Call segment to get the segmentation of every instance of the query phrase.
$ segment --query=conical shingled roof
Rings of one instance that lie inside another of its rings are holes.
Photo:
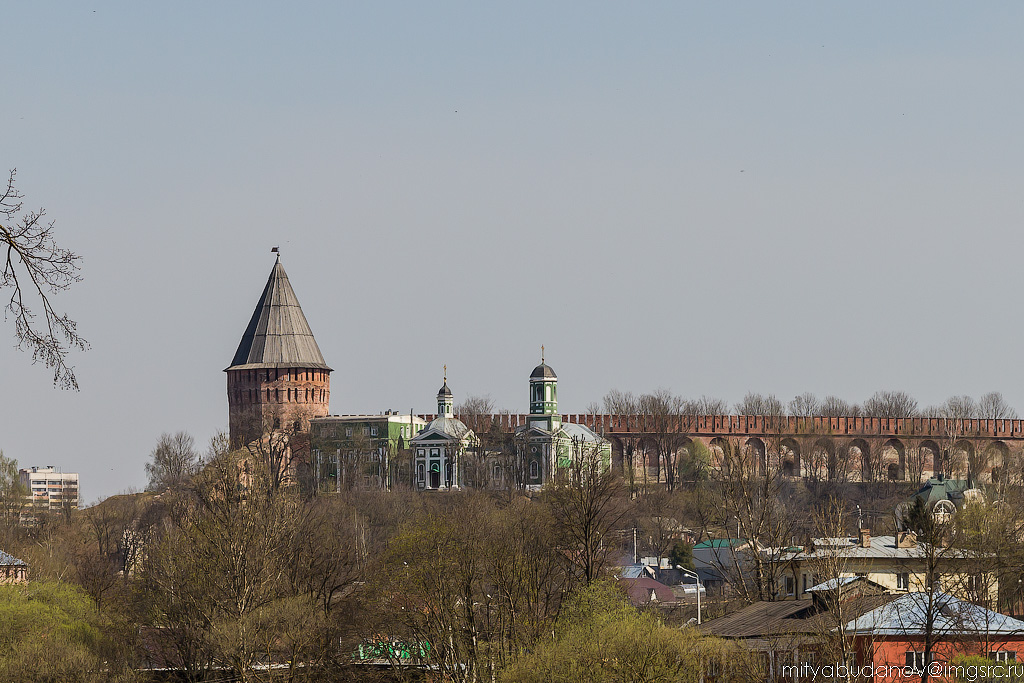
[[[265,288],[228,370],[266,368],[294,367],[330,370],[324,360],[279,258],[273,268]]]

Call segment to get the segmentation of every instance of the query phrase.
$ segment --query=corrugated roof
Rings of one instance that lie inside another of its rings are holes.
[[[330,370],[324,360],[279,258],[273,268],[265,288],[228,370],[266,368],[295,367]]]
[[[756,602],[737,611],[706,623],[703,628],[706,633],[726,638],[757,638],[800,634],[817,635],[833,628],[836,616],[823,610],[810,598],[796,600],[786,600],[771,602]],[[892,599],[889,595],[857,596],[844,604],[844,612],[850,614],[863,614]]]
[[[965,635],[1024,634],[1024,622],[959,599],[948,594],[936,592],[931,596],[924,592],[912,592],[901,596],[890,603],[867,612],[847,625],[845,630],[878,635],[923,635],[930,619],[933,633]],[[929,596],[932,601],[929,606]]]
[[[918,544],[908,548],[899,548],[896,537],[889,535],[880,535],[871,538],[869,547],[865,548],[857,545],[857,539],[849,538],[817,538],[812,540],[814,551],[784,552],[778,559],[779,561],[806,560],[812,559],[833,553],[844,558],[912,559],[918,559],[924,557],[926,553],[925,549]]]
[[[861,577],[855,576],[849,576],[845,577],[840,577],[831,579],[807,589],[805,592],[810,593],[820,591],[824,592],[831,591],[857,581]]]
[[[15,557],[4,551],[0,550],[0,566],[27,566],[27,564],[22,560]]]

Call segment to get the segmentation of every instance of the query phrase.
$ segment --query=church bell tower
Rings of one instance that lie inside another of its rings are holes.
[[[546,364],[544,357],[544,348],[542,345],[542,362],[532,372],[530,378],[530,411],[529,424],[554,433],[561,425],[561,418],[557,408],[557,376],[553,369]]]

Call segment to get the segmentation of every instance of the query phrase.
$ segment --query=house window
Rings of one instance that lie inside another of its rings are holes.
[[[422,463],[417,465],[417,479],[422,482],[425,478],[425,468]]]
[[[905,591],[909,590],[909,573],[904,572],[902,573],[898,573],[896,578],[897,590]]]
[[[423,457],[425,454],[425,450],[421,448],[417,450],[417,453],[418,457]]]
[[[430,455],[433,457],[438,457],[439,455],[439,449],[435,448],[431,448],[433,449],[430,449]]]
[[[539,478],[539,467],[537,461],[531,461],[530,466],[530,477],[535,480]]]
[[[795,592],[795,582],[794,577],[790,576],[785,576],[784,579],[785,591],[785,595],[789,596],[793,596]]]
[[[929,653],[926,663],[925,652],[915,651],[906,651],[905,656],[906,658],[905,663],[906,667],[918,672],[923,671],[927,663],[931,663],[934,658],[934,653]]]
[[[372,436],[377,436],[378,432],[378,430],[376,426],[372,427],[371,426],[370,432]]]
[[[352,427],[346,427],[345,432],[346,436],[352,436],[353,432]]]
[[[1016,662],[1016,651],[1007,651],[989,651],[988,655],[990,660],[997,662]]]
[[[493,468],[493,478],[496,479],[500,479],[501,477],[501,469],[500,465],[495,464]]]
[[[802,575],[802,590],[801,592],[805,593],[807,590],[809,586],[808,585],[808,576],[805,572]]]

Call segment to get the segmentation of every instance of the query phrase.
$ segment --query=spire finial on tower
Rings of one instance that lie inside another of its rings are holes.
[[[280,259],[280,251],[279,246],[275,246],[271,248],[271,253],[275,253],[277,256],[277,260],[279,263]]]
[[[443,367],[443,383],[446,384],[446,376],[447,368],[446,363]]]
[[[545,361],[545,349],[544,345],[541,346],[542,356],[542,365]]]

